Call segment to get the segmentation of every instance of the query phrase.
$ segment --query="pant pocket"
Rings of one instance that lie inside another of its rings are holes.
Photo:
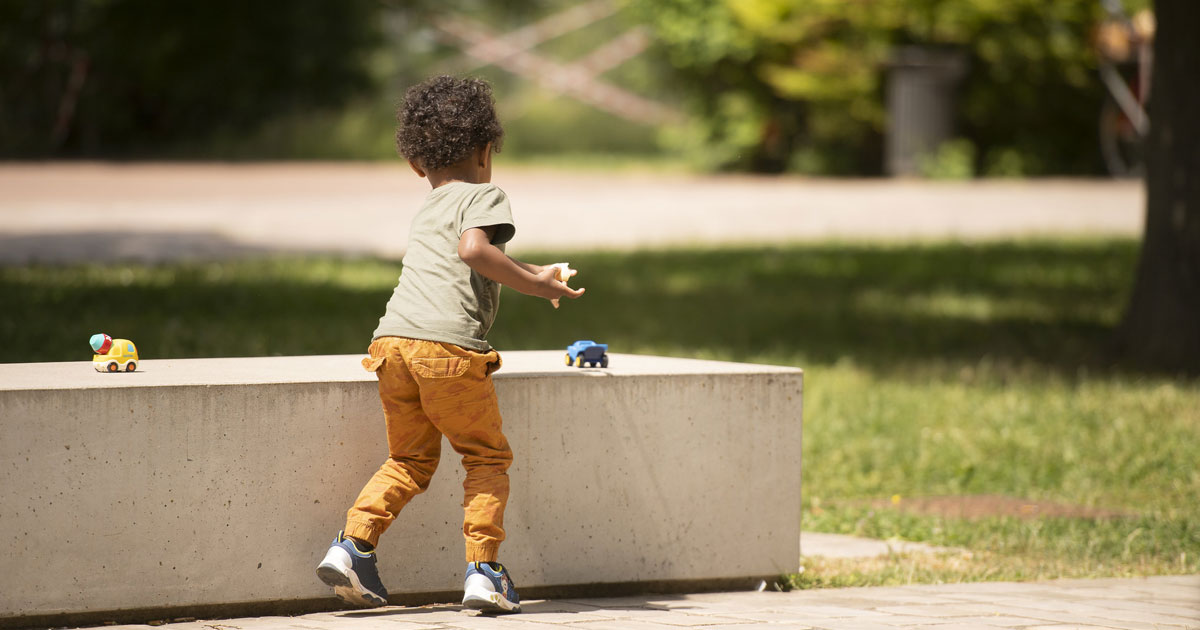
[[[410,366],[414,374],[419,377],[428,379],[453,378],[463,376],[471,367],[471,357],[415,357],[411,359]]]
[[[379,341],[373,341],[368,348],[368,353],[370,356],[363,358],[361,362],[364,369],[371,372],[377,372],[384,364],[386,357],[385,355],[376,356],[376,351]]]
[[[485,374],[489,376],[502,367],[502,360],[500,355],[497,351],[493,350],[487,354],[487,365]]]

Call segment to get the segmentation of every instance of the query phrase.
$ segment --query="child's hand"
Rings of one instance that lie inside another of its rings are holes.
[[[556,274],[555,278],[566,285],[570,278],[577,274],[577,270],[569,268],[569,263],[564,262],[551,265],[548,266],[556,269]],[[549,300],[555,309],[559,308],[560,300],[557,298]]]
[[[540,296],[549,299],[555,308],[559,308],[559,301],[561,297],[578,298],[584,293],[585,289],[573,289],[567,286],[567,280],[576,274],[577,270],[572,269],[564,262],[543,267],[537,275],[539,285],[547,289],[545,293],[539,292]]]

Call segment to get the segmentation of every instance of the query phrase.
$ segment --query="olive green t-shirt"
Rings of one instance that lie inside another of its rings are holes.
[[[413,220],[401,275],[373,337],[394,336],[451,343],[480,352],[492,350],[485,338],[495,319],[499,304],[500,285],[471,269],[458,255],[459,238],[467,229],[497,226],[491,242],[502,250],[515,233],[509,202],[504,192],[495,185],[452,182],[432,190]]]

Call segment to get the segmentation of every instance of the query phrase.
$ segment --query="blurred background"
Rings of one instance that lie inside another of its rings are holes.
[[[1139,47],[1154,34],[1147,0],[1125,0],[1118,13],[1133,29],[1114,19],[1099,0],[991,2],[926,0],[838,3],[779,0],[716,2],[709,0],[560,0],[411,2],[294,0],[283,7],[233,1],[164,3],[147,0],[77,0],[0,3],[0,112],[0,158],[201,159],[393,159],[393,110],[404,88],[434,73],[474,74],[492,81],[509,135],[505,147],[513,159],[525,161],[665,161],[699,169],[830,175],[904,174],[947,178],[1123,174],[1137,165],[1105,164],[1099,117],[1112,97],[1097,72],[1104,63],[1117,63],[1139,99]]]
[[[0,227],[0,362],[81,361],[81,378],[92,378],[88,336],[101,331],[137,341],[147,371],[166,358],[362,353],[397,279],[412,214],[429,188],[394,155],[394,111],[404,88],[436,73],[483,76],[493,83],[506,134],[494,178],[512,197],[519,230],[512,251],[533,262],[570,261],[588,295],[559,309],[508,290],[490,341],[502,351],[557,348],[588,338],[631,352],[804,367],[804,528],[928,542],[959,550],[948,555],[898,554],[870,561],[805,558],[805,571],[786,577],[793,587],[1200,572],[1200,367],[1200,184],[1197,11],[1189,0],[969,0],[757,0],[291,1],[0,0]]]

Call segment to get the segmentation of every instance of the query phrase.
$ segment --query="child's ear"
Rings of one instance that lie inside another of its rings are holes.
[[[478,155],[478,166],[481,168],[487,168],[490,162],[492,151],[492,142],[487,142]]]
[[[423,178],[426,177],[426,172],[413,161],[409,160],[408,163],[411,168],[418,176]]]

